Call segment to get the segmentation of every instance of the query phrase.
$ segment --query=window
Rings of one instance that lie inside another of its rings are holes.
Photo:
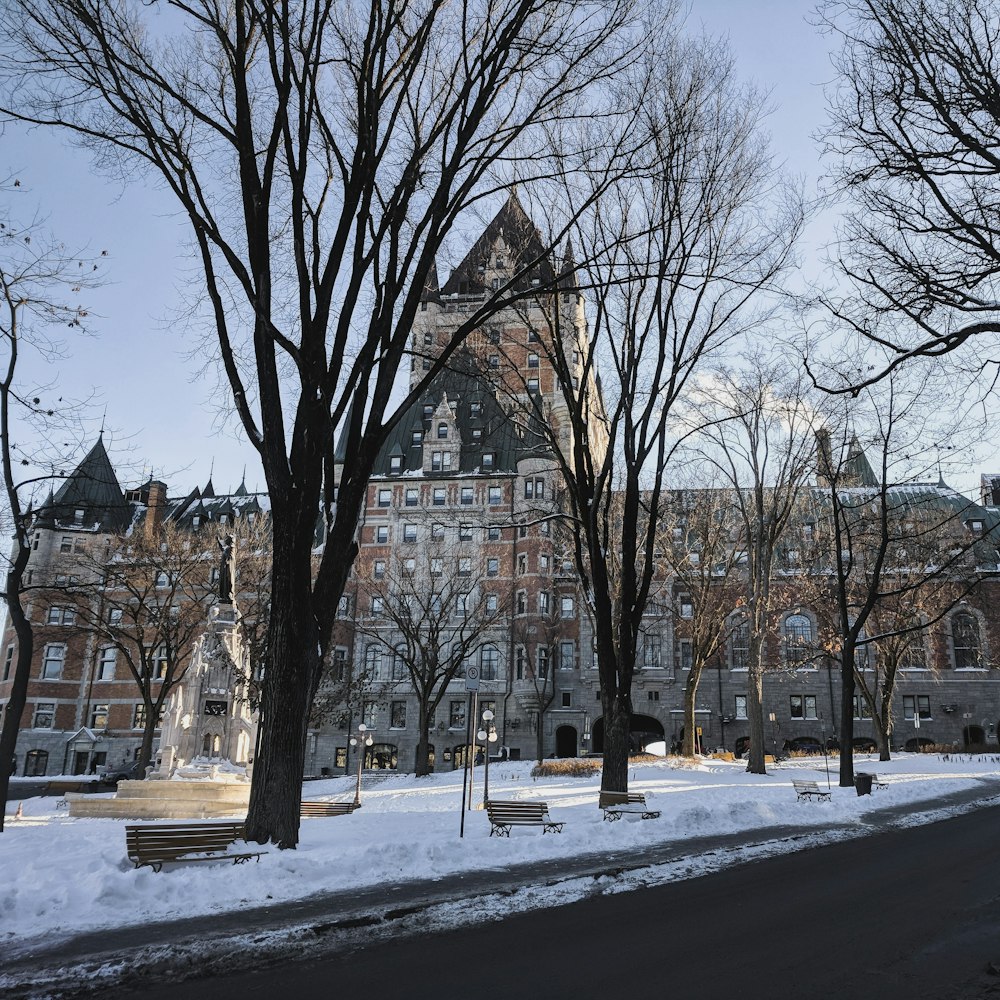
[[[540,591],[538,595],[538,609],[539,613],[548,613],[550,609],[550,594],[546,591]]]
[[[681,640],[679,643],[679,662],[681,670],[690,670],[692,666],[692,645],[690,640]]]
[[[481,648],[480,657],[480,664],[481,678],[484,680],[497,680],[499,673],[499,651],[496,646],[491,645],[487,645]]]
[[[146,706],[142,703],[134,705],[132,725],[132,729],[144,729],[146,720]]]
[[[407,543],[413,543],[417,541],[417,525],[414,523],[404,523],[403,541]]]
[[[901,668],[907,670],[923,670],[927,668],[926,649],[922,638],[918,636],[912,640],[902,654],[900,665]]]
[[[448,438],[448,427],[447,423],[441,422],[437,426],[437,438],[440,440],[444,440]]]
[[[351,607],[351,595],[342,595],[338,602],[337,616],[343,618],[349,615]]]
[[[8,680],[10,676],[15,648],[13,644],[9,644],[5,652],[3,674],[3,679],[4,681]]]
[[[908,695],[903,697],[904,719],[912,721],[915,717],[915,712],[918,713],[921,720],[931,720],[930,701],[929,696],[912,696]]]
[[[561,707],[566,708],[570,708],[572,704],[571,692],[567,691],[563,691],[561,694]]]
[[[655,690],[651,690],[647,692],[647,700],[651,702],[658,702],[660,699],[660,692]]]
[[[731,669],[743,671],[748,670],[750,637],[749,624],[744,618],[733,625],[730,639]]]
[[[526,614],[526,592],[522,590],[517,592],[515,605],[517,614]]]
[[[43,679],[55,679],[61,676],[66,654],[66,646],[62,644],[47,644],[44,648],[41,675]]]
[[[98,655],[98,660],[95,681],[110,681],[114,679],[117,651],[115,647],[110,646],[100,648]]]
[[[415,558],[410,557],[405,559],[403,562],[403,571],[405,575],[412,576],[415,572]]]
[[[515,651],[515,676],[517,680],[523,680],[524,678],[526,657],[525,650],[522,646],[518,646]]]
[[[786,618],[783,625],[783,634],[786,659],[791,663],[802,663],[808,658],[813,641],[812,622],[805,614],[793,614]]]
[[[331,676],[334,681],[341,681],[345,680],[347,676],[348,660],[348,648],[341,646],[336,646],[333,651],[333,655],[331,671]]]
[[[346,769],[348,761],[347,758],[347,747],[337,747],[335,750],[335,758],[334,767],[340,769]]]
[[[433,491],[432,500],[433,506],[444,506],[446,502],[446,488],[436,488]]]
[[[687,595],[681,595],[678,599],[678,603],[679,615],[681,619],[689,620],[693,618],[693,603],[691,598]]]
[[[458,574],[461,576],[471,576],[472,560],[468,557],[461,557],[458,561]]]
[[[488,503],[491,505],[500,505],[502,502],[502,491],[500,487],[489,487],[488,492]]]
[[[748,718],[747,713],[747,695],[735,695],[735,719],[744,720]]]
[[[818,718],[817,713],[817,704],[815,695],[790,695],[790,717],[793,719],[809,719],[814,720]]]
[[[374,563],[373,574],[376,579],[383,579],[386,573],[386,562],[383,560],[376,560]]]
[[[571,670],[575,668],[575,644],[571,641],[562,641],[559,648],[560,652],[559,668],[565,670]]]
[[[24,776],[31,777],[44,776],[47,770],[48,752],[40,749],[32,749],[27,752],[25,759],[25,763]]]
[[[494,466],[495,457],[493,452],[484,452],[482,456],[481,466],[483,470],[492,470]]]
[[[500,364],[500,358],[498,354],[490,354],[488,360],[488,364],[490,368],[499,368]]]
[[[539,573],[548,573],[550,566],[550,559],[549,555],[545,553],[541,553],[539,556]]]
[[[471,525],[467,524],[461,524],[459,528],[459,541],[471,541],[473,537],[473,529]]]
[[[449,703],[449,727],[453,729],[465,728],[466,718],[466,702],[463,700],[451,700]]]
[[[60,543],[60,553],[66,554],[72,552],[72,538],[69,536],[62,536]]]
[[[419,497],[419,491],[414,488],[407,488],[405,492],[405,505],[409,507],[416,506],[418,505]]]
[[[442,460],[443,453],[440,451],[434,451],[432,454],[432,462],[431,467],[433,472],[440,472],[443,468],[443,458]]]
[[[486,600],[485,605],[487,613],[493,614],[498,611],[498,598],[496,594],[491,593],[486,595]]]
[[[424,419],[428,419],[432,417],[434,409],[432,404],[427,403],[423,405],[422,411]],[[427,342],[425,339],[425,343]]]
[[[391,702],[390,719],[390,729],[406,729],[406,702],[401,700]]]
[[[529,353],[527,357],[527,367],[530,369],[537,369],[539,366],[539,358],[538,354],[533,353]]]
[[[157,680],[162,679],[166,676],[169,661],[168,660],[166,646],[161,644],[153,653],[151,658],[152,678]]]
[[[563,596],[560,600],[560,617],[563,619],[571,619],[575,617],[575,604],[573,596]]]
[[[52,606],[48,609],[47,620],[46,624],[53,625],[72,625],[75,621],[75,609],[67,607]]]
[[[90,728],[95,729],[106,729],[108,725],[109,705],[105,703],[91,705],[90,722]]]
[[[482,409],[482,405],[480,401],[471,401],[470,408],[471,416],[477,418],[481,416]],[[500,336],[498,331],[493,331],[491,338],[492,342],[499,344]],[[495,334],[495,340],[493,340],[493,334]]]
[[[461,593],[456,596],[456,614],[459,616],[466,616],[468,611],[469,599],[469,593]]]
[[[461,487],[461,505],[472,505],[474,501],[474,489],[471,487]]]
[[[364,702],[363,707],[362,714],[364,718],[367,728],[373,730],[377,728],[378,714],[378,707],[376,703],[372,702]]]
[[[392,493],[391,489],[378,489],[378,498],[377,502],[379,507],[388,508],[391,503]]]
[[[390,474],[397,475],[402,472],[402,456],[394,455],[390,457]]]
[[[488,539],[491,541],[497,541],[501,539],[501,531],[500,527],[491,525],[487,530]]]
[[[548,646],[538,646],[536,652],[537,675],[540,679],[544,679],[548,678],[550,657]]]
[[[964,611],[956,614],[952,617],[952,634],[954,665],[956,669],[973,669],[982,667],[979,623],[976,617],[969,612]]]
[[[659,669],[662,665],[662,651],[661,636],[658,634],[646,634],[643,640],[643,669]]]
[[[494,577],[498,575],[499,571],[499,558],[487,558],[487,576]]]
[[[517,571],[520,576],[527,572],[527,555],[524,553],[519,553],[517,559]]]
[[[445,528],[443,524],[439,523],[432,523],[431,536],[433,540],[440,540],[444,538],[445,534]]]
[[[430,572],[433,577],[441,576],[443,572],[443,560],[439,557],[432,557],[430,564]]]
[[[155,586],[158,588],[167,588],[170,584],[170,575],[165,571],[158,571],[155,576]]]
[[[872,717],[869,705],[865,698],[859,694],[853,695],[853,716],[854,720],[869,719]]]
[[[122,610],[119,608],[110,608],[107,615],[108,624],[113,626],[121,624],[122,618]]]
[[[387,543],[389,539],[389,530],[388,526],[382,525],[375,528],[375,539],[376,543],[383,544]]]
[[[52,729],[54,720],[55,703],[51,703],[47,702],[43,703],[36,703],[33,724],[33,728],[38,729]]]
[[[384,598],[380,596],[372,596],[371,601],[371,614],[374,616],[381,616],[384,612]]]

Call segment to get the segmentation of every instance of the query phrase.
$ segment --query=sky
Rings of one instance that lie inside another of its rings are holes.
[[[213,375],[198,374],[205,361],[206,346],[179,321],[183,289],[199,288],[198,270],[184,252],[185,225],[168,194],[150,178],[138,178],[126,185],[96,174],[87,153],[71,145],[65,135],[10,126],[0,136],[0,177],[9,172],[20,179],[18,213],[42,212],[67,246],[108,252],[106,285],[87,295],[95,338],[73,345],[71,361],[59,366],[60,389],[76,396],[95,396],[87,426],[92,441],[105,421],[105,439],[125,486],[136,483],[151,472],[169,483],[174,495],[205,484],[211,470],[216,491],[235,489],[246,471],[247,487],[265,489],[258,460],[233,423],[220,418],[226,400]],[[823,84],[832,78],[828,40],[807,22],[813,0],[690,0],[689,26],[728,38],[740,73],[771,92],[774,110],[769,122],[775,152],[790,174],[803,178],[807,196],[813,194],[822,172],[813,136],[824,117]],[[832,237],[832,220],[828,214],[813,220],[801,243],[802,281],[820,274],[822,246]],[[982,462],[990,463],[989,452],[968,475],[955,477],[952,484],[965,491],[974,488]]]

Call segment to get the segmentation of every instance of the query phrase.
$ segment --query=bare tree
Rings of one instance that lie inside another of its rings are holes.
[[[690,758],[696,751],[696,698],[704,669],[723,655],[732,632],[743,623],[737,610],[739,581],[744,559],[737,541],[740,536],[737,501],[730,488],[675,490],[663,511],[661,545],[669,571],[670,603],[674,609],[675,641],[688,643],[687,673],[684,691],[684,735],[681,752]]]
[[[61,592],[74,599],[77,627],[94,636],[100,648],[114,651],[116,662],[124,661],[142,700],[142,739],[137,761],[143,768],[152,761],[154,735],[170,693],[179,685],[190,665],[198,636],[205,631],[214,590],[209,571],[214,564],[215,537],[203,532],[190,532],[168,523],[114,538],[96,552],[89,552],[81,561],[81,581]]]
[[[62,355],[62,345],[54,333],[56,327],[80,328],[88,315],[85,309],[72,301],[79,291],[93,286],[99,274],[97,262],[72,255],[48,233],[40,219],[21,225],[5,208],[0,211],[0,348],[3,352],[0,374],[0,463],[3,473],[2,519],[13,540],[10,554],[4,553],[4,583],[1,596],[17,639],[12,683],[0,730],[0,802],[6,801],[17,738],[25,706],[34,645],[33,625],[25,613],[24,597],[31,546],[32,500],[37,504],[65,456],[61,444],[74,417],[52,386],[40,386],[25,375],[25,361],[53,362]],[[0,191],[7,195],[16,181],[0,184]],[[3,815],[0,809],[0,832],[3,828]]]
[[[844,366],[833,388],[843,391],[875,382],[910,358],[943,356],[974,340],[971,362],[977,370],[991,363],[990,347],[1000,332],[1000,291],[996,282],[1000,261],[1000,221],[995,194],[1000,172],[1000,13],[993,0],[824,0],[818,11],[819,23],[842,42],[835,63],[839,73],[829,92],[830,120],[825,130],[826,150],[839,190],[854,202],[841,237],[840,268],[853,285],[853,295],[828,302],[836,316],[888,351],[881,364],[871,369]]]
[[[877,720],[880,753],[888,760],[889,709],[900,660],[917,655],[921,633],[945,616],[975,586],[983,573],[977,566],[990,544],[968,526],[979,507],[943,485],[919,481],[932,469],[939,436],[955,443],[959,429],[939,426],[940,398],[928,396],[929,379],[905,379],[894,370],[880,383],[877,394],[865,389],[835,433],[820,432],[818,454],[819,565],[813,579],[825,593],[816,604],[832,608],[832,641],[828,647],[840,667],[841,693],[839,728],[841,786],[853,785],[853,727],[855,693],[858,689]],[[856,431],[863,429],[870,453],[878,459],[873,469]],[[995,545],[987,558],[991,572],[997,561]],[[889,663],[879,664],[878,656],[889,657]]]
[[[770,363],[756,356],[744,371],[723,371],[701,387],[701,396],[693,421],[704,424],[692,440],[692,449],[727,483],[732,492],[739,531],[737,544],[745,567],[743,609],[749,635],[747,708],[750,742],[747,771],[765,774],[762,695],[766,647],[776,606],[784,596],[773,587],[780,540],[798,508],[813,467],[816,417],[803,374],[788,370],[782,362]]]
[[[388,432],[464,338],[498,308],[525,293],[552,241],[530,259],[518,260],[509,280],[470,311],[399,405],[392,389],[407,359],[409,334],[439,254],[473,209],[506,187],[515,161],[525,193],[551,176],[561,152],[550,148],[545,134],[561,122],[596,112],[605,146],[625,111],[606,99],[600,87],[629,65],[672,10],[630,0],[603,2],[486,0],[361,3],[177,0],[159,21],[147,4],[97,0],[16,0],[0,14],[4,112],[13,119],[67,128],[113,173],[152,174],[166,186],[189,221],[222,366],[241,425],[261,459],[271,501],[274,538],[270,627],[262,701],[262,735],[246,828],[249,839],[295,847],[307,721],[338,604],[356,552],[355,534],[370,472]],[[318,511],[326,528],[326,546],[315,572],[312,562]],[[593,158],[578,146],[562,165],[582,170]]]
[[[540,332],[540,344],[554,370],[560,397],[547,413],[537,401],[528,430],[545,437],[544,448],[553,454],[564,481],[564,513],[574,527],[574,556],[595,637],[605,731],[603,789],[626,789],[633,676],[644,616],[654,586],[666,474],[672,453],[675,411],[704,365],[758,322],[765,294],[777,286],[798,230],[801,212],[793,196],[785,199],[759,127],[765,109],[760,95],[736,82],[730,57],[719,43],[686,40],[675,34],[662,34],[655,52],[614,84],[614,102],[637,110],[631,145],[637,150],[628,179],[603,191],[574,226],[573,241],[579,260],[565,260],[558,306],[547,311],[549,328]]]
[[[464,676],[466,664],[478,659],[483,681],[498,680],[502,630],[511,613],[507,588],[491,587],[485,558],[468,554],[466,549],[440,547],[419,556],[398,556],[391,561],[372,560],[358,576],[357,632],[368,640],[365,657],[366,669],[374,673],[370,657],[390,660],[382,674],[411,687],[417,697],[418,731],[415,771],[418,776],[429,774],[430,728],[451,681]]]

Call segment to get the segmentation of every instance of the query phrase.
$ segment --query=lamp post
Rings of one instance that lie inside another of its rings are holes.
[[[484,741],[485,757],[484,790],[483,805],[485,809],[489,799],[489,789],[488,785],[489,773],[490,744],[495,743],[498,738],[496,731],[493,725],[494,713],[488,709],[482,713],[483,728],[477,734],[477,738]]]
[[[357,748],[358,762],[357,782],[354,803],[355,808],[360,807],[361,803],[361,781],[363,764],[365,753],[365,747],[373,745],[373,734],[363,722],[358,727],[358,735],[350,737],[350,745]]]
[[[779,727],[775,713],[771,712],[768,717],[772,727],[772,733],[773,755],[777,762],[777,732]]]

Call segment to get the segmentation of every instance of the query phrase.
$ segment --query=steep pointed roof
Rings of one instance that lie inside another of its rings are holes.
[[[102,530],[119,530],[130,521],[130,511],[104,445],[102,435],[98,440],[78,466],[65,480],[51,501],[51,514],[57,522],[89,527],[97,526]],[[84,512],[82,522],[76,512],[80,510]]]
[[[559,272],[559,285],[560,289],[577,289],[579,286],[576,270],[576,262],[572,242],[572,237],[571,235],[567,237],[562,266]]]
[[[425,282],[423,292],[421,298],[422,301],[437,301],[440,297],[440,288],[436,261],[432,263]]]
[[[876,488],[880,485],[879,480],[871,466],[857,437],[852,435],[844,464],[844,470],[850,482],[862,486]]]
[[[509,268],[516,271],[534,264],[522,282],[525,288],[532,283],[550,284],[554,278],[554,270],[539,231],[521,205],[515,191],[511,191],[507,201],[476,241],[464,259],[452,272],[442,288],[443,295],[484,295],[488,289],[486,272],[490,263],[494,247],[502,240],[510,259]]]
[[[207,498],[214,498],[216,495],[213,484],[211,473],[209,479],[205,486],[201,492],[202,497]]]

